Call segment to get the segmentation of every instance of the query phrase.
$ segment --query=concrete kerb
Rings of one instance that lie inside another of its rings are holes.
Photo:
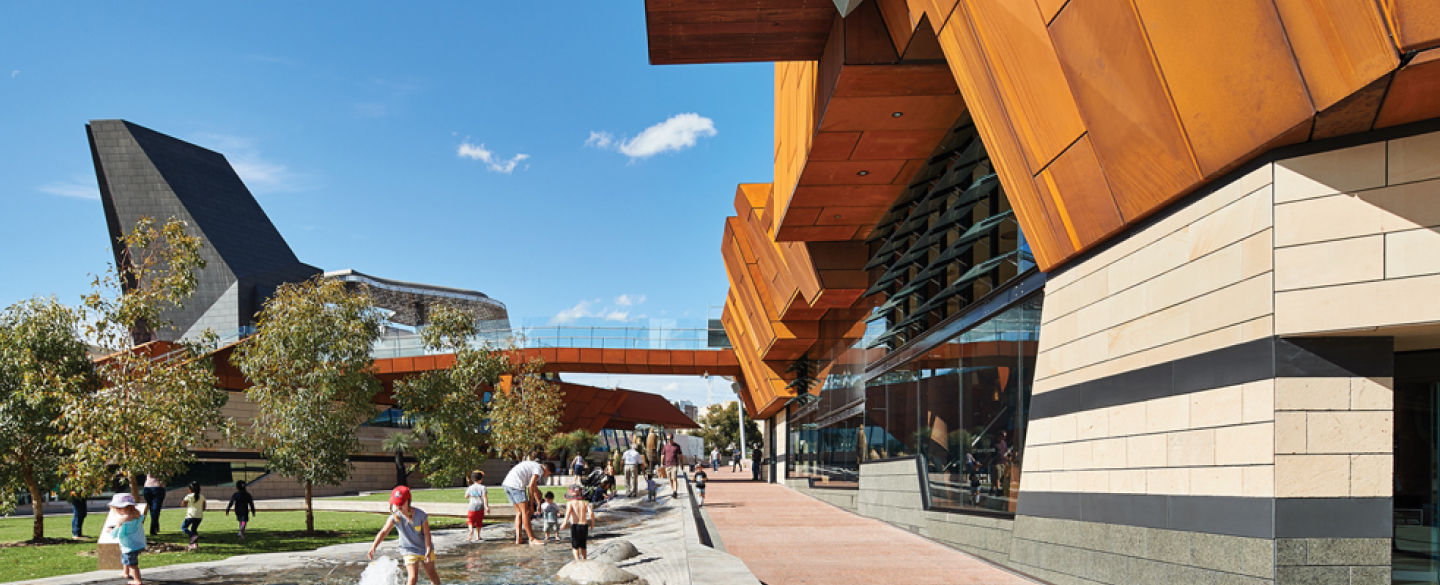
[[[708,585],[757,585],[761,583],[742,560],[725,552],[717,530],[709,516],[693,497],[693,489],[687,477],[682,479],[686,487],[684,504],[686,508],[680,515],[683,522],[686,558],[692,583]],[[702,529],[708,537],[702,539]],[[711,546],[704,544],[707,539]]]

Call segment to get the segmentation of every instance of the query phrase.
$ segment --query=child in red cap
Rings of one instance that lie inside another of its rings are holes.
[[[434,546],[427,515],[424,511],[412,506],[410,489],[405,486],[397,486],[392,492],[389,502],[395,508],[378,534],[367,554],[367,558],[373,561],[375,551],[388,534],[392,528],[396,529],[399,540],[399,546],[407,573],[406,585],[415,585],[418,580],[418,569],[423,568],[430,581],[435,585],[442,585],[435,566]]]

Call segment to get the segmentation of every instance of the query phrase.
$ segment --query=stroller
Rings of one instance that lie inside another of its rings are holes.
[[[594,469],[580,480],[581,494],[596,507],[603,505],[607,500],[607,492],[614,480],[601,469]]]

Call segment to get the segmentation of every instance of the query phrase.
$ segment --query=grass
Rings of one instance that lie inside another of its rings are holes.
[[[384,516],[376,514],[320,511],[315,512],[315,525],[320,535],[304,536],[304,511],[261,511],[252,517],[247,529],[247,540],[239,541],[234,517],[212,511],[207,513],[200,529],[200,548],[196,551],[143,554],[140,562],[142,569],[174,564],[221,560],[233,555],[308,550],[335,544],[370,541],[383,524]],[[83,531],[88,540],[33,546],[0,546],[0,581],[23,580],[92,571],[97,569],[95,538],[106,516],[105,512],[92,512],[87,517]],[[158,543],[187,544],[189,539],[178,531],[184,516],[183,510],[166,509],[162,516],[162,534],[148,539],[152,546]],[[14,543],[30,539],[34,520],[27,516],[0,518],[0,543]],[[70,514],[46,516],[46,536],[50,538],[68,538],[70,531]],[[464,527],[464,519],[432,517],[431,525],[433,529]]]
[[[467,488],[461,487],[456,488],[428,489],[417,489],[412,491],[412,501],[416,503],[436,502],[449,503],[466,503],[464,493]],[[496,487],[489,487],[487,495],[491,508],[508,505],[508,501],[502,488]],[[345,497],[336,499],[363,501],[388,501],[389,495],[388,491],[366,495]],[[563,499],[567,486],[541,486],[542,493],[547,492],[554,493],[557,499]]]

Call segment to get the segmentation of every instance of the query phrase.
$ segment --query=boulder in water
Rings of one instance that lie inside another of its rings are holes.
[[[558,578],[581,585],[620,585],[635,582],[639,580],[637,576],[610,563],[598,560],[571,560],[556,573]]]
[[[638,556],[640,553],[632,543],[626,540],[610,541],[601,546],[596,550],[588,555],[588,559],[614,563],[618,563],[629,559]]]

